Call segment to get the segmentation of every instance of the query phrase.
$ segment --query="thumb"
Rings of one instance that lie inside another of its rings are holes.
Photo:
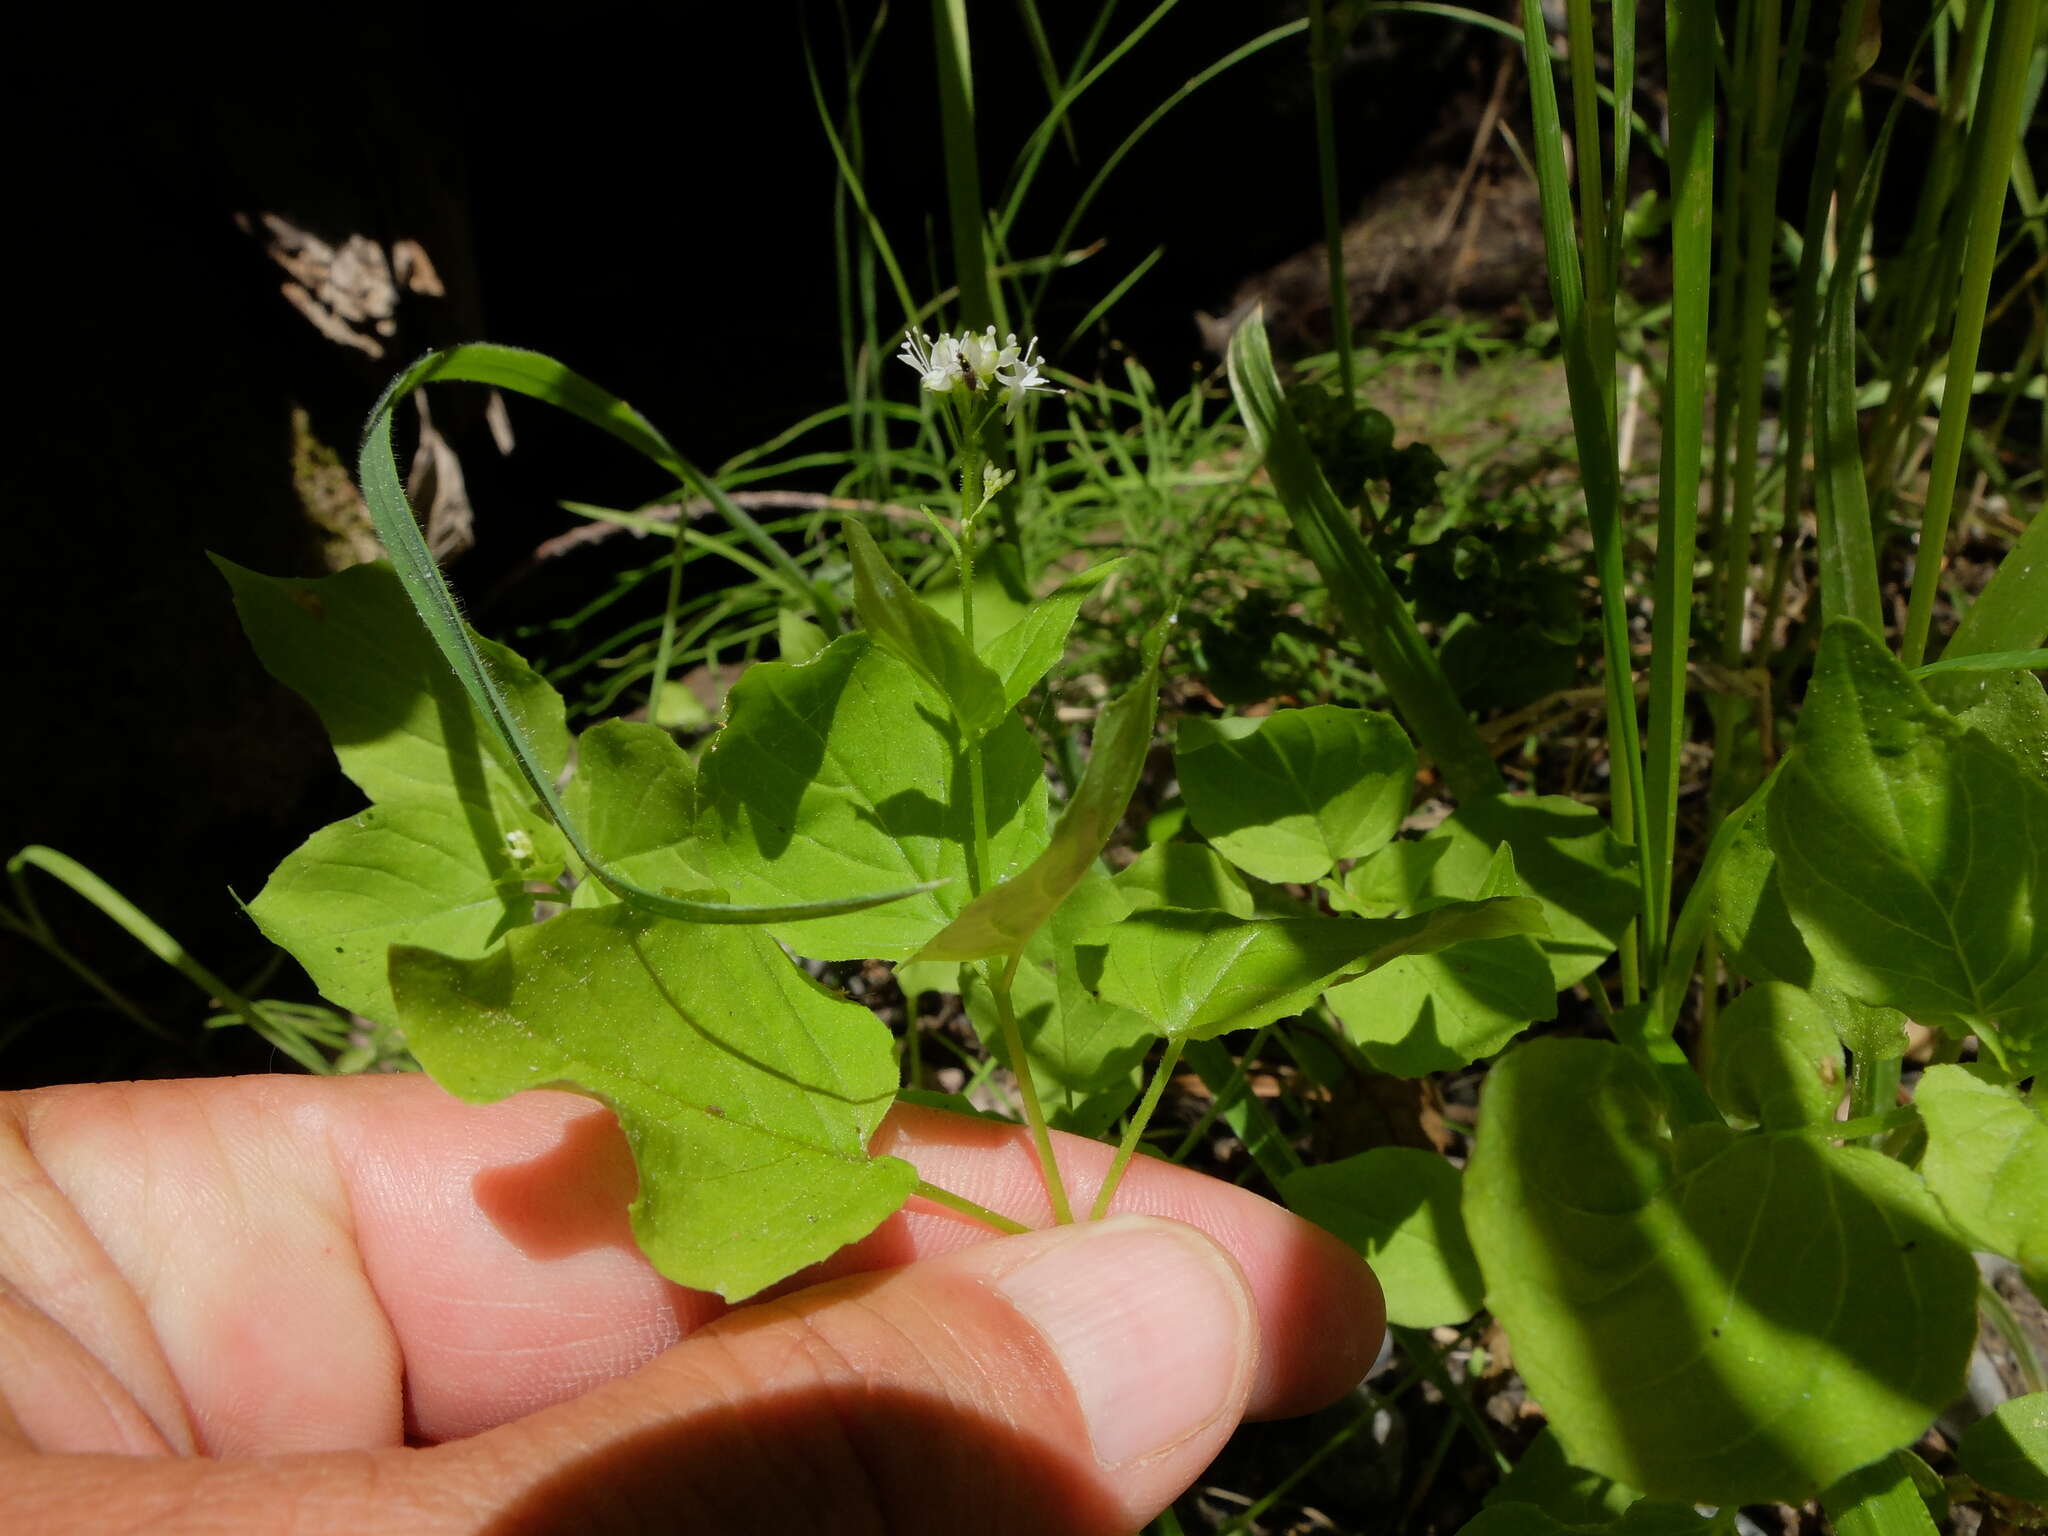
[[[584,1531],[1120,1533],[1140,1527],[1189,1485],[1220,1449],[1243,1412],[1256,1367],[1257,1333],[1250,1287],[1233,1259],[1195,1229],[1155,1218],[1127,1216],[998,1240],[886,1273],[840,1281],[733,1313],[637,1371],[577,1400],[466,1441],[415,1455],[412,1470],[469,1513],[493,1511],[492,1532],[573,1528]]]

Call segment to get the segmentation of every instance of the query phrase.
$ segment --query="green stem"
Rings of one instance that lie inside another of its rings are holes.
[[[1014,1235],[1028,1233],[1031,1229],[1025,1225],[994,1211],[966,1197],[919,1178],[912,1188],[914,1194],[966,1216],[1005,1234]]]
[[[1348,404],[1355,399],[1356,378],[1344,259],[1331,88],[1331,44],[1324,0],[1310,0],[1310,48],[1312,81],[1333,337],[1337,351],[1342,398]]]
[[[1100,1220],[1107,1214],[1115,1193],[1170,1079],[1180,1053],[1181,1041],[1170,1037],[1160,1060],[1154,1070],[1141,1100],[1132,1113],[1111,1165],[1100,1187],[1090,1215],[1090,1220]]]
[[[1885,1114],[1896,1104],[1901,1072],[1901,1058],[1894,1056],[1882,1058],[1858,1052],[1851,1063],[1850,1120],[1860,1120]]]
[[[679,511],[674,523],[667,592],[648,695],[648,721],[657,726],[662,725],[662,700],[671,661],[677,611],[681,598],[687,518]]]
[[[1070,1224],[1074,1218],[1054,1151],[1048,1127],[1014,1011],[1008,970],[998,976],[996,962],[989,962],[987,977],[998,1015],[1001,1038],[1019,1088],[1026,1119],[1041,1168],[1054,1218],[1058,1224]]]
[[[291,1032],[278,1029],[261,1011],[192,956],[176,939],[86,867],[58,851],[34,844],[15,854],[6,867],[27,918],[47,935],[51,932],[34,903],[24,874],[27,868],[37,868],[70,888],[210,999],[236,1015],[273,1046],[316,1075],[332,1070],[324,1058]],[[152,1032],[172,1037],[151,1023]],[[55,953],[54,935],[48,947]]]

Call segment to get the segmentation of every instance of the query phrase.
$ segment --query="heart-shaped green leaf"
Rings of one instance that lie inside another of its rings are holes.
[[[1179,727],[1174,760],[1191,819],[1213,847],[1258,879],[1307,883],[1328,874],[1338,860],[1359,858],[1386,844],[1396,834],[1411,799],[1415,751],[1392,716],[1359,709],[1320,706],[1276,711],[1263,717],[1187,718]]]
[[[1768,830],[1785,898],[1820,969],[1841,975],[1849,995],[1920,1016],[1952,1016],[1990,1024],[2035,1002],[2048,986],[2048,784],[2020,770],[2004,750],[1939,709],[1883,645],[1852,620],[1828,624],[1800,725],[1800,736],[1769,799]]]
[[[1492,1307],[1512,1340],[1516,1364],[1574,1462],[1653,1495],[1726,1505],[1801,1500],[1917,1435],[1958,1391],[1975,1336],[1976,1268],[1913,1173],[1867,1148],[1829,1146],[1810,1134],[1697,1130],[1675,1143],[1665,1125],[1666,1099],[1650,1067],[1633,1053],[1602,1041],[1540,1039],[1506,1055],[1489,1073],[1477,1146],[1465,1176],[1465,1215]]]
[[[688,758],[667,731],[649,723],[612,720],[593,726],[578,738],[576,775],[564,792],[564,800],[576,822],[610,868],[639,885],[658,890],[701,890],[710,883],[688,860],[693,830],[695,771]],[[609,905],[620,899],[597,879],[586,879],[577,885],[572,901],[575,906]]]

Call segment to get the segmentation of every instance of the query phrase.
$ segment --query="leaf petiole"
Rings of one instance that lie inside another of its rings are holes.
[[[1181,1040],[1170,1036],[1160,1060],[1153,1072],[1140,1102],[1132,1113],[1111,1165],[1100,1187],[1090,1215],[1090,1220],[1101,1220],[1107,1213],[1120,1182],[1155,1111],[1179,1057]]]
[[[1031,1231],[1029,1227],[990,1209],[958,1193],[919,1179],[913,1187],[913,1194],[979,1222],[1007,1235],[1018,1235]]]

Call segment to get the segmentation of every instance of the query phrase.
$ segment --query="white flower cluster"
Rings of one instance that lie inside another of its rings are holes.
[[[1037,338],[1020,348],[1013,332],[999,345],[992,325],[980,334],[965,330],[957,336],[942,334],[936,339],[913,330],[907,333],[899,359],[919,372],[924,389],[940,395],[955,394],[984,395],[999,389],[1003,392],[1006,422],[1013,418],[1016,408],[1030,391],[1060,393],[1041,374],[1042,359],[1036,355]]]

